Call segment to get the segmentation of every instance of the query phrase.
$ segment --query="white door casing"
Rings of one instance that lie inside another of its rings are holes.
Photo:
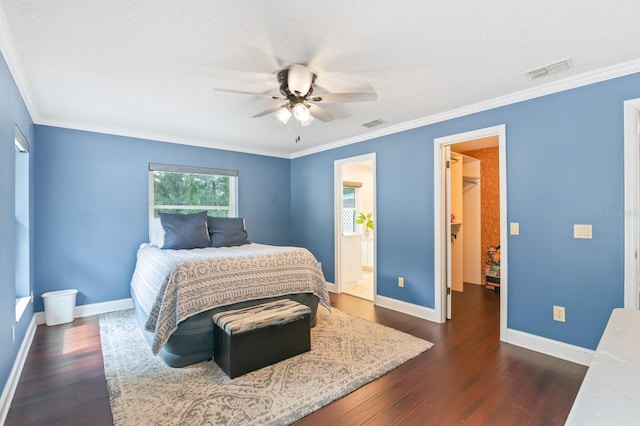
[[[639,117],[640,111],[640,98],[624,101],[624,186],[625,198],[624,202],[625,248],[624,295],[624,307],[630,309],[636,309],[640,308],[639,293],[640,287],[639,282],[639,257],[638,253],[640,241],[640,193],[640,164],[640,121]]]
[[[435,321],[446,322],[446,287],[447,249],[445,244],[450,240],[450,233],[448,236],[446,222],[450,222],[450,216],[446,217],[446,196],[444,186],[445,174],[445,147],[457,143],[492,136],[498,136],[499,155],[500,211],[501,280],[500,291],[500,340],[507,341],[508,283],[507,183],[506,146],[506,127],[505,124],[496,126],[438,138],[434,139],[434,298]]]
[[[337,293],[341,293],[343,289],[340,277],[342,276],[341,264],[342,248],[341,250],[342,234],[342,211],[343,207],[342,202],[343,198],[342,185],[343,180],[342,171],[342,166],[347,164],[358,163],[368,161],[372,163],[373,185],[373,217],[377,218],[376,207],[377,203],[376,199],[377,195],[376,184],[377,179],[376,174],[376,153],[371,153],[354,157],[346,158],[334,161],[334,259],[335,265],[334,278],[335,282],[333,286],[328,286],[329,290]],[[373,284],[374,288],[374,305],[377,292],[377,225],[372,232],[373,242],[373,262],[374,280]]]

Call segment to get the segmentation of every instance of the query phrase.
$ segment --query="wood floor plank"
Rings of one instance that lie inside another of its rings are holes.
[[[435,344],[433,348],[368,384],[298,421],[295,425],[444,425],[461,423],[477,425],[514,424],[531,424],[560,425],[564,422],[586,372],[586,367],[499,342],[499,292],[490,291],[481,286],[465,285],[465,292],[453,294],[453,319],[442,325],[376,306],[369,302],[352,296],[331,294],[332,306],[343,311],[399,330],[430,341]],[[112,419],[104,371],[97,316],[76,319],[73,323],[50,327],[38,326],[5,425],[111,425]]]

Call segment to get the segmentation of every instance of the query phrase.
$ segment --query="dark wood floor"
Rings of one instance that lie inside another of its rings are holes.
[[[297,425],[357,425],[432,424],[543,425],[560,425],[564,423],[586,371],[586,367],[499,342],[499,294],[479,286],[466,285],[464,293],[454,293],[453,304],[454,319],[444,324],[437,324],[375,306],[371,303],[348,295],[331,295],[332,304],[338,309],[406,332],[436,343],[433,348],[360,389],[300,420]],[[76,319],[73,323],[53,327],[39,326],[9,412],[6,425],[108,425],[112,424],[100,345],[99,327],[96,316]]]

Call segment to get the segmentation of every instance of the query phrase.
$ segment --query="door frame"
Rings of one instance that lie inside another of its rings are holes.
[[[499,156],[500,215],[501,276],[500,291],[500,341],[507,341],[508,261],[507,192],[506,133],[506,124],[495,126],[447,136],[434,139],[434,295],[434,320],[441,323],[446,321],[446,245],[449,241],[449,236],[445,234],[446,224],[445,209],[446,195],[444,185],[445,174],[444,153],[444,146],[475,139],[493,136],[498,136]]]
[[[334,272],[335,290],[338,294],[342,292],[341,271],[341,251],[342,229],[342,166],[350,164],[368,161],[372,162],[372,178],[373,186],[372,190],[373,206],[373,217],[377,219],[377,184],[376,161],[376,153],[375,152],[357,156],[334,160]],[[377,231],[378,227],[374,226],[373,235],[373,289],[374,293],[373,300],[376,305],[377,291]]]
[[[633,309],[639,309],[639,262],[638,255],[640,224],[640,198],[638,192],[640,188],[640,150],[639,146],[640,142],[640,98],[624,101],[624,188],[625,196],[624,205],[625,247],[624,256],[625,260],[624,281],[624,308]]]

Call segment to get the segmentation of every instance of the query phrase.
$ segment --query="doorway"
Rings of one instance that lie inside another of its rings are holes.
[[[451,166],[451,151],[453,146],[462,151],[468,151],[467,147],[474,148],[474,144],[481,140],[497,140],[499,164],[498,170],[499,192],[499,240],[495,244],[499,245],[501,254],[500,265],[500,339],[506,342],[507,318],[507,257],[506,176],[506,131],[504,125],[434,139],[434,238],[435,242],[434,267],[435,311],[436,321],[442,322],[456,314],[450,311],[452,277],[451,264],[452,240],[453,232],[459,233],[463,225],[457,230],[457,221],[452,225],[450,206],[453,200],[449,196],[446,185],[451,185],[451,170],[447,168],[447,160]],[[460,184],[464,186],[464,182],[460,176]]]
[[[628,309],[640,309],[640,260],[638,254],[640,243],[640,218],[637,213],[640,209],[640,199],[639,195],[640,187],[640,98],[624,101],[624,180],[625,202],[624,220],[625,226],[625,244],[624,307]]]
[[[336,245],[335,272],[336,288],[338,292],[343,292],[370,301],[374,301],[376,293],[376,211],[375,207],[376,192],[375,153],[335,161],[334,165],[335,185],[335,247]]]

